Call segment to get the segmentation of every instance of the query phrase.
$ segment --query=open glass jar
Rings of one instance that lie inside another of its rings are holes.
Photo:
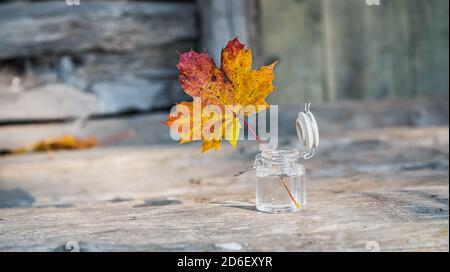
[[[305,170],[303,166],[298,163],[300,156],[299,152],[294,149],[281,149],[277,150],[270,150],[264,151],[257,155],[255,159],[256,175],[256,206],[258,210],[271,213],[286,212],[292,212],[300,210],[306,204],[305,179]]]
[[[310,102],[305,103],[305,112],[299,112],[296,122],[297,135],[300,143],[303,147],[301,151],[289,148],[281,149],[271,149],[263,150],[260,154],[256,155],[254,164],[245,170],[240,172],[236,176],[246,172],[252,169],[256,169],[256,206],[258,210],[271,213],[288,212],[295,212],[300,210],[306,205],[306,183],[305,168],[299,163],[301,159],[309,159],[313,157],[319,144],[319,133],[316,120],[314,116],[310,111]]]

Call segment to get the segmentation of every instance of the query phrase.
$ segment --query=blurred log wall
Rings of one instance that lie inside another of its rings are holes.
[[[262,0],[263,45],[267,63],[279,59],[276,84],[281,91],[272,95],[272,103],[298,103],[307,98],[317,101],[347,98],[357,99],[374,98],[428,96],[448,96],[449,88],[449,2],[445,0],[380,0],[380,6],[368,6],[365,0],[286,0],[280,1]]]
[[[198,46],[197,8],[194,2],[177,2],[81,1],[80,6],[67,6],[64,1],[41,1],[37,2],[17,1],[0,3],[0,121],[40,120],[45,119],[61,119],[90,114],[113,114],[130,110],[149,110],[166,109],[183,95],[177,81],[177,71],[175,66],[178,61],[177,51],[182,52]]]
[[[82,1],[79,6],[67,6],[63,0],[19,1],[0,2],[0,123],[40,120],[64,119],[94,114],[105,115],[134,111],[167,110],[176,101],[186,99],[177,82],[177,52],[206,49],[219,64],[220,50],[228,40],[238,36],[240,40],[253,49],[255,67],[278,60],[275,83],[279,90],[270,96],[269,102],[279,104],[301,104],[308,98],[315,102],[355,99],[427,96],[449,96],[448,0],[380,0],[381,6],[368,6],[364,0],[202,0],[180,1]]]

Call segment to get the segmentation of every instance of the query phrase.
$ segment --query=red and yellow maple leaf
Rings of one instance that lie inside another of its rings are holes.
[[[192,97],[201,99],[201,109],[195,111],[193,102],[182,102],[176,105],[175,110],[169,115],[165,124],[169,126],[177,126],[180,133],[183,125],[189,128],[182,133],[180,143],[190,142],[197,139],[202,140],[202,153],[212,149],[219,150],[222,140],[227,139],[235,148],[239,134],[240,127],[239,117],[245,115],[258,112],[268,107],[265,99],[274,89],[272,82],[274,78],[273,70],[275,63],[267,66],[263,66],[256,70],[252,70],[252,54],[250,49],[246,49],[237,38],[228,42],[227,46],[221,52],[221,69],[217,68],[210,56],[206,53],[197,53],[193,51],[181,54],[179,63],[177,67],[180,73],[179,81],[184,91]],[[222,110],[222,114],[214,114],[204,108],[212,104]],[[225,107],[232,107],[232,112],[224,115]],[[205,137],[202,129],[210,131],[211,137]],[[179,114],[185,112],[189,110],[187,114]]]

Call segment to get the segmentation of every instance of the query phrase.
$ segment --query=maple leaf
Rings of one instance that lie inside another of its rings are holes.
[[[227,43],[221,54],[221,69],[217,68],[210,56],[206,53],[197,53],[193,51],[181,54],[177,67],[179,71],[179,82],[185,92],[192,97],[201,99],[201,109],[195,111],[193,102],[182,102],[177,104],[174,111],[169,115],[165,124],[169,126],[178,125],[178,131],[181,135],[180,143],[190,142],[197,139],[202,140],[202,153],[212,149],[219,150],[222,139],[227,139],[235,149],[239,135],[240,125],[239,118],[252,113],[256,113],[268,107],[265,99],[274,89],[272,82],[274,78],[273,69],[276,63],[267,66],[263,66],[256,70],[252,70],[252,52],[248,49],[235,38]],[[215,114],[205,109],[212,104],[222,110],[222,114]],[[203,131],[208,131],[212,137],[205,137]],[[227,113],[225,107],[231,107],[233,111]],[[190,129],[182,131],[182,126],[186,126]]]

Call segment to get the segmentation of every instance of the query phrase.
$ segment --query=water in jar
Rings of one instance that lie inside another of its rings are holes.
[[[281,174],[273,171],[273,169],[268,169],[260,166],[257,170],[256,187],[256,205],[258,210],[271,213],[292,212],[298,211],[302,209],[306,203],[305,184],[305,172],[303,166],[297,164],[292,167],[286,172]]]

